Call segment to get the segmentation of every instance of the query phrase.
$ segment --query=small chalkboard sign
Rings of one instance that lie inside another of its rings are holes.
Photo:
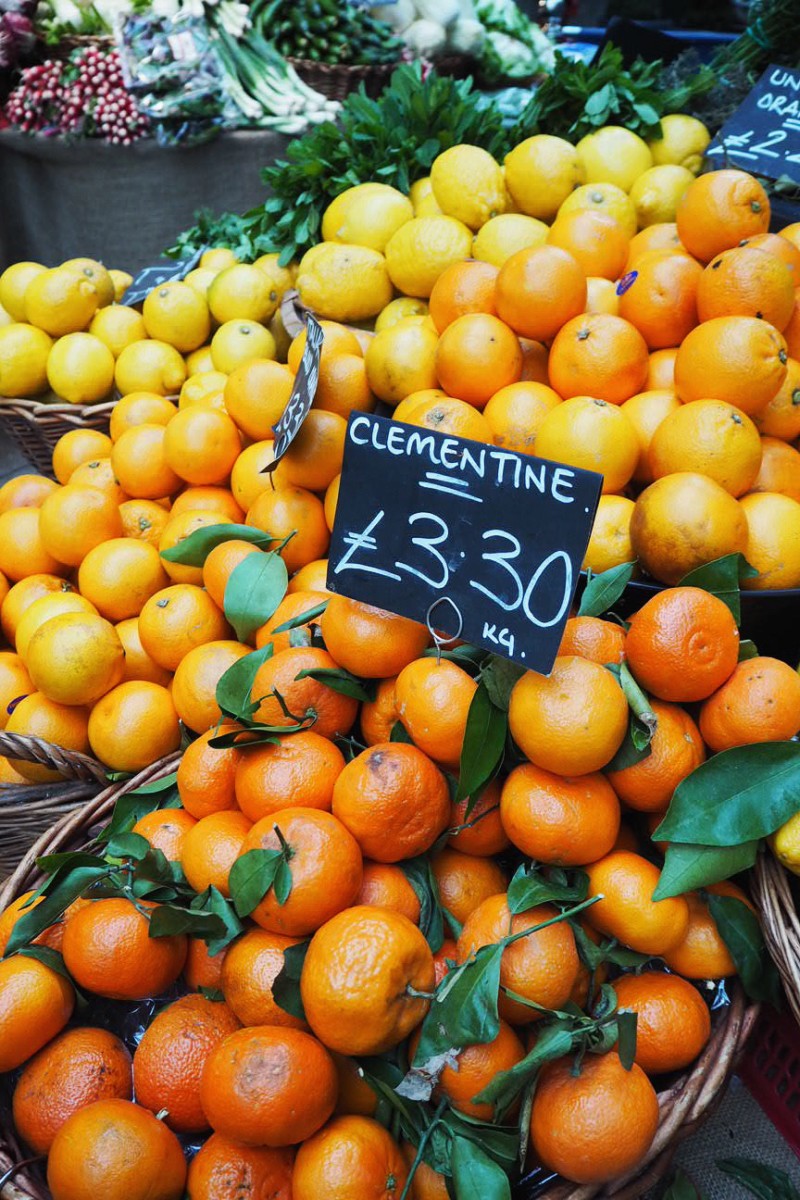
[[[123,296],[121,303],[130,306],[141,303],[154,288],[166,282],[183,280],[198,264],[203,253],[202,247],[189,257],[178,260],[165,259],[158,263],[142,269],[135,277]]]
[[[348,423],[341,483],[330,549],[327,584],[330,590],[412,618],[500,654],[528,668],[547,674],[552,669],[572,602],[602,486],[602,475],[369,414],[352,413]]]
[[[312,315],[308,313],[306,327],[306,342],[290,399],[273,430],[275,435],[273,460],[265,470],[269,472],[275,469],[296,436],[311,409],[318,385],[320,356],[324,335],[322,327]]]
[[[743,102],[719,131],[706,152],[709,163],[716,169],[728,164],[773,180],[785,177],[800,183],[800,71],[777,65],[770,65]]]

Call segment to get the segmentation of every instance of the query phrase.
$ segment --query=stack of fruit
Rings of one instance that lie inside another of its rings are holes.
[[[665,844],[648,836],[711,750],[783,737],[800,727],[800,679],[787,665],[764,659],[738,664],[739,635],[728,606],[700,588],[667,589],[636,613],[629,628],[587,615],[571,618],[551,678],[518,671],[467,646],[440,660],[423,625],[344,598],[290,591],[255,638],[265,649],[249,654],[209,622],[214,600],[248,561],[261,578],[279,554],[229,539],[217,513],[215,530],[196,532],[179,557],[200,561],[208,593],[186,582],[148,600],[138,626],[159,662],[184,654],[172,682],[173,701],[199,736],[185,750],[176,775],[121,800],[95,854],[44,860],[47,884],[18,898],[0,917],[0,1071],[13,1072],[13,1120],[23,1142],[44,1156],[53,1200],[94,1195],[139,1200],[234,1200],[240,1179],[283,1200],[468,1197],[478,1171],[489,1196],[506,1199],[521,1147],[529,1145],[529,1164],[593,1186],[638,1168],[658,1127],[660,1079],[691,1064],[709,1042],[714,982],[737,975],[758,995],[770,985],[756,920],[743,892],[730,882],[688,891],[657,864]],[[95,704],[89,730],[137,757],[176,724],[170,694],[162,684],[122,683]],[[624,751],[634,679],[649,689],[655,729],[647,758]],[[470,715],[487,694],[502,717],[497,755],[477,754]],[[102,617],[53,616],[31,637],[58,655],[73,621],[112,628]],[[123,1039],[91,1024],[99,997],[122,1003],[101,1008]],[[133,1035],[148,996],[169,1001]],[[187,1170],[177,1132],[202,1145]],[[76,987],[89,996],[90,1009],[71,1025]],[[763,681],[763,696],[753,699],[752,671]],[[685,706],[700,702],[699,725]],[[504,754],[508,727],[516,747]]]

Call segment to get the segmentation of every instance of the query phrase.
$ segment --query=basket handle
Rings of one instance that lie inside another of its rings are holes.
[[[94,758],[76,751],[68,750],[38,737],[13,733],[3,730],[0,734],[0,753],[10,758],[36,763],[57,771],[66,778],[82,781],[94,780],[104,785],[108,783],[108,769]]]

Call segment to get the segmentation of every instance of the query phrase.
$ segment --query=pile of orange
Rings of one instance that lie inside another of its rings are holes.
[[[244,920],[244,933],[213,956],[199,936],[147,936],[152,904],[123,897],[81,898],[39,939],[62,954],[67,977],[17,952],[0,960],[0,1071],[22,1070],[14,1088],[13,1115],[19,1134],[35,1153],[48,1155],[47,1175],[54,1200],[100,1195],[113,1200],[191,1200],[235,1200],[244,1190],[287,1200],[358,1196],[362,1200],[400,1196],[416,1153],[379,1124],[378,1098],[358,1064],[385,1052],[404,1065],[412,1060],[433,993],[452,969],[512,932],[523,935],[502,952],[498,1033],[488,1043],[458,1047],[459,1070],[443,1065],[433,1099],[478,1121],[492,1121],[493,1106],[475,1099],[497,1074],[522,1061],[545,1013],[574,1002],[591,1014],[601,981],[609,977],[620,1009],[638,1013],[637,1059],[628,1071],[615,1049],[588,1055],[576,1075],[570,1055],[543,1067],[530,1117],[530,1160],[579,1183],[599,1184],[637,1167],[658,1127],[658,1077],[690,1066],[711,1036],[706,982],[737,973],[702,892],[654,901],[661,845],[649,841],[676,788],[713,750],[792,737],[800,728],[800,677],[785,663],[762,657],[739,663],[739,634],[727,605],[700,588],[667,588],[634,614],[629,628],[595,617],[571,617],[551,677],[525,672],[510,692],[509,724],[523,761],[491,782],[474,808],[452,799],[446,775],[456,776],[476,680],[456,662],[430,655],[428,630],[412,621],[335,595],[294,645],[279,641],[252,684],[260,718],[288,730],[271,743],[216,748],[210,683],[238,648],[182,597],[210,595],[191,582],[155,592],[191,615],[153,645],[177,667],[170,685],[151,683],[166,702],[183,705],[183,663],[205,663],[189,677],[194,733],[176,774],[181,807],[154,809],[132,828],[177,865],[194,892],[230,895],[231,871],[243,855],[287,847],[288,896],[272,886]],[[602,896],[579,917],[591,941],[610,938],[652,960],[642,973],[588,972],[575,929],[548,903],[511,915],[507,893],[513,860],[587,871],[590,896]],[[73,1018],[72,981],[83,993],[128,1002],[183,991],[156,1014],[136,1047]],[[627,729],[627,701],[609,665],[625,663],[650,696],[658,721],[650,756],[621,770],[610,767]],[[420,928],[421,899],[405,864],[426,856],[450,929],[435,954]],[[288,950],[308,942],[299,984],[304,1016],[285,1010],[273,990]],[[373,690],[361,703],[302,672],[324,665],[345,667]],[[214,589],[245,548],[229,541],[206,558],[207,587]],[[420,1200],[446,1200],[446,1179],[423,1162],[409,1193]],[[304,613],[321,592],[289,593],[271,623]],[[112,712],[120,687],[142,697],[145,680],[130,680],[97,699],[92,714]],[[29,899],[27,893],[0,916],[0,952]],[[176,1133],[207,1140],[187,1169]],[[163,735],[164,714],[136,726],[135,740]],[[747,901],[738,887],[726,882],[708,890]],[[153,602],[148,599],[139,620],[147,631]],[[47,700],[70,715],[78,706]],[[197,629],[208,639],[186,648]]]

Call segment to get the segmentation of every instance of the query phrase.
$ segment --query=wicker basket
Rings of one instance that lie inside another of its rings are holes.
[[[0,421],[4,430],[8,432],[39,473],[52,477],[52,456],[56,443],[63,434],[77,428],[98,430],[104,433],[108,432],[110,416],[116,400],[94,405],[75,405],[64,403],[44,403],[40,401],[23,399],[5,399],[0,402]]]
[[[42,877],[35,860],[42,854],[89,848],[98,831],[109,819],[118,798],[166,775],[173,771],[180,759],[180,754],[174,754],[153,764],[125,782],[112,784],[79,809],[64,816],[41,835],[0,890],[0,912],[20,894],[41,882]],[[44,1200],[50,1196],[41,1176],[27,1165],[37,1160],[32,1160],[16,1138],[9,1111],[0,1113],[0,1200]]]
[[[367,95],[376,99],[390,82],[392,74],[402,63],[364,65],[330,64],[291,57],[287,60],[305,83],[329,99],[341,101],[363,84]],[[432,65],[439,74],[462,78],[470,74],[474,62],[469,56],[451,55],[434,60]]]
[[[114,46],[114,38],[110,35],[75,34],[62,36],[57,43],[49,44],[41,38],[39,42],[39,48],[41,56],[47,59],[53,59],[64,60],[68,59],[73,51],[93,47],[111,50]]]
[[[710,1042],[692,1069],[659,1095],[661,1118],[659,1128],[646,1158],[636,1171],[606,1186],[578,1186],[574,1184],[555,1184],[539,1195],[539,1200],[634,1200],[665,1175],[677,1145],[695,1131],[721,1097],[756,1019],[758,1006],[748,1004],[738,984],[733,987],[731,1005],[716,1014]],[[163,776],[173,770],[180,756],[174,755],[155,764],[128,781],[108,787],[78,811],[62,818],[33,845],[0,893],[0,910],[42,879],[35,862],[39,855],[89,847],[99,828],[108,821],[117,798]],[[0,1113],[0,1200],[49,1200],[49,1194],[39,1174],[17,1139],[8,1111]],[[524,1183],[516,1194],[524,1196]]]
[[[780,973],[789,1005],[796,1020],[800,1023],[800,916],[792,885],[792,878],[767,847],[762,847],[751,875],[751,887],[753,898],[758,908],[768,950]]]
[[[65,750],[41,739],[0,731],[0,754],[44,765],[58,771],[64,778],[64,782],[23,785],[5,785],[0,788],[0,881],[10,874],[33,843],[58,820],[84,802],[108,782],[106,768],[88,756]]]

